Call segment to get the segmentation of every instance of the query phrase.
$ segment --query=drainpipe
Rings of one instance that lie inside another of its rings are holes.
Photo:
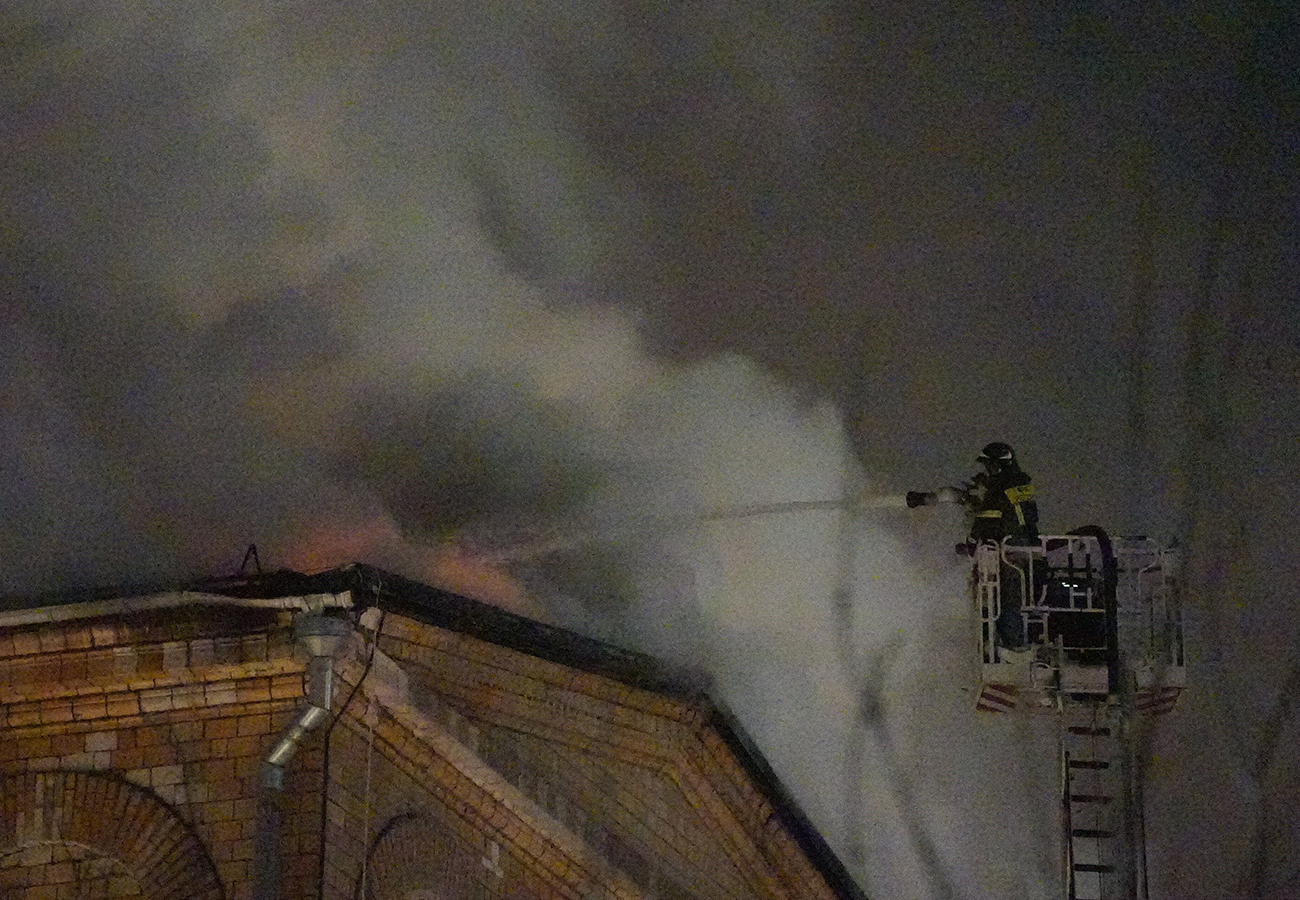
[[[264,759],[261,770],[261,799],[253,862],[254,900],[282,900],[280,847],[285,809],[284,782],[285,770],[305,736],[330,717],[334,682],[333,663],[336,650],[352,629],[348,620],[313,613],[299,617],[295,625],[295,637],[299,647],[309,655],[307,693],[305,700]]]

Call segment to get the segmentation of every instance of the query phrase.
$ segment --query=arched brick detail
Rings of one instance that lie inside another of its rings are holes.
[[[354,894],[355,900],[408,900],[413,897],[435,896],[440,900],[469,900],[479,895],[474,886],[487,872],[480,854],[446,827],[427,815],[416,813],[404,813],[387,820],[373,839],[367,853],[364,893],[360,876]]]
[[[45,892],[47,896],[80,900],[144,900],[137,880],[121,863],[78,844],[65,841],[49,841],[0,852],[0,896],[17,898]]]
[[[147,900],[224,900],[224,891],[208,851],[193,829],[154,793],[107,772],[52,771],[11,776],[0,780],[0,857],[10,860],[6,878],[36,877],[33,866],[65,866],[54,871],[63,882],[84,877],[87,870],[101,873],[113,869],[138,887],[138,893],[116,896],[138,896]],[[75,864],[93,859],[101,862],[90,869]],[[7,888],[26,886],[6,883]]]

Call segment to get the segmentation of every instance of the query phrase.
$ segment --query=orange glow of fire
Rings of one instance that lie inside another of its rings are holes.
[[[317,523],[289,541],[288,550],[281,558],[290,569],[310,573],[358,562],[368,562],[381,567],[390,568],[407,577],[529,617],[540,618],[543,611],[537,600],[528,593],[520,582],[503,569],[452,544],[430,546],[413,544],[405,539],[393,521],[384,515],[353,523]]]
[[[383,516],[364,521],[349,523],[316,524],[295,536],[289,543],[287,550],[281,557],[288,568],[305,573],[314,573],[353,562],[389,556],[382,549],[400,544],[402,540],[394,524]]]

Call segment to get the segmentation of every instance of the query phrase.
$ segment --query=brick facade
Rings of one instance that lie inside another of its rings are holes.
[[[708,707],[412,617],[371,608],[353,618],[357,629],[338,657],[333,721],[307,736],[287,767],[280,853],[285,898],[473,898],[477,900],[806,898],[856,897],[826,878],[782,810],[746,770]],[[258,775],[266,754],[305,697],[305,661],[293,648],[292,621],[308,606],[349,605],[350,595],[261,601],[180,595],[150,602],[99,603],[12,615],[0,638],[0,894],[16,900],[121,897],[245,900],[253,896],[253,860],[263,794]]]
[[[0,858],[0,884],[7,896],[48,900],[95,897],[147,897],[162,900],[219,900],[223,893],[217,869],[200,836],[178,813],[155,794],[112,773],[82,770],[41,771],[7,777],[0,788],[4,804],[0,814],[0,844],[8,848]],[[105,830],[103,822],[121,822],[123,827]]]
[[[156,865],[157,852],[140,847],[136,856],[121,856],[117,850],[145,834],[160,842],[179,829],[196,839],[171,850],[203,860],[218,873],[217,893],[195,891],[191,896],[251,897],[249,862],[259,800],[258,769],[272,735],[288,719],[303,693],[303,661],[294,654],[290,612],[276,610],[179,607],[12,628],[0,636],[0,770],[3,780],[4,819],[0,822],[0,853],[16,860],[36,846],[58,843],[18,822],[35,791],[54,791],[68,777],[92,775],[130,788],[141,802],[166,811],[173,826],[144,829],[131,819],[107,814],[100,819],[100,843],[79,840],[140,879]],[[6,874],[6,896],[28,900],[87,896],[76,884],[44,881],[40,871],[15,864]],[[307,753],[293,774],[307,788],[320,754]],[[289,866],[304,885],[316,851]],[[47,830],[64,820],[46,818]],[[313,792],[306,790],[301,802],[310,804]],[[125,890],[125,875],[118,876],[118,890]],[[172,896],[146,891],[139,896]]]

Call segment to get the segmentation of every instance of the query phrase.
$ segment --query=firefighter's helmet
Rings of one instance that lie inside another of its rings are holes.
[[[994,474],[1018,468],[1014,451],[1010,445],[1002,442],[994,442],[986,445],[976,460],[986,466]]]

